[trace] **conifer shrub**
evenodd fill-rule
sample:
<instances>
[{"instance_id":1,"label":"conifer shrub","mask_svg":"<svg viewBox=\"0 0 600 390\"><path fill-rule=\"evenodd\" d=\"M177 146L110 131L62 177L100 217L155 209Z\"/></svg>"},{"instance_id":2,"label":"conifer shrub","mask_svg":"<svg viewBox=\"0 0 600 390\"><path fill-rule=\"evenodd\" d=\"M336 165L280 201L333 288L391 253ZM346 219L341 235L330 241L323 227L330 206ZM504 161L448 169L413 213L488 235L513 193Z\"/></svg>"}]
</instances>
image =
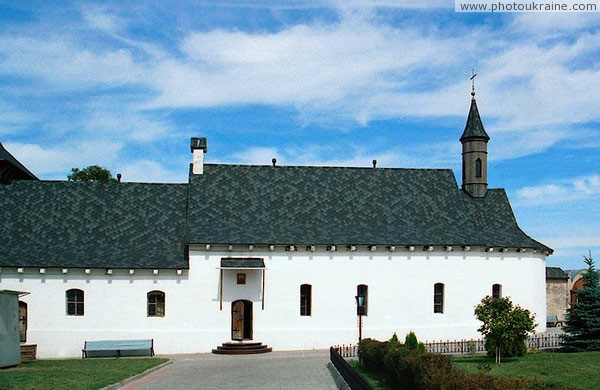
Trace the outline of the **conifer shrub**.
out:
<instances>
[{"instance_id":1,"label":"conifer shrub","mask_svg":"<svg viewBox=\"0 0 600 390\"><path fill-rule=\"evenodd\" d=\"M577 292L577 301L573 303L567 311L566 325L563 329L564 333L563 338L563 346L565 351L600 351L600 274L595 268L595 264L590 252L589 258L584 256L586 265L588 266L587 272L583 276L583 288Z\"/></svg>"},{"instance_id":2,"label":"conifer shrub","mask_svg":"<svg viewBox=\"0 0 600 390\"><path fill-rule=\"evenodd\" d=\"M407 335L405 339L405 345L410 349L416 350L419 352L425 352L426 350L424 343L418 341L417 337L413 331L412 331L407 334Z\"/></svg>"}]
</instances>

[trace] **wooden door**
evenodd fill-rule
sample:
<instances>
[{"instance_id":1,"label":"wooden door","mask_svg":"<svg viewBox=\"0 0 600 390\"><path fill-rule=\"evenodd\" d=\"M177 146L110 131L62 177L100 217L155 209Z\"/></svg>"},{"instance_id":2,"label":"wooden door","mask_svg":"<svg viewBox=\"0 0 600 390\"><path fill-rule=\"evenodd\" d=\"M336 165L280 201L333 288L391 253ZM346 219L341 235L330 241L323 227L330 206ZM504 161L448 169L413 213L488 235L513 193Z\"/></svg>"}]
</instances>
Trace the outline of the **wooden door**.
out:
<instances>
[{"instance_id":1,"label":"wooden door","mask_svg":"<svg viewBox=\"0 0 600 390\"><path fill-rule=\"evenodd\" d=\"M244 306L245 306L243 301L236 301L232 303L232 340L240 340L240 341L244 339Z\"/></svg>"},{"instance_id":2,"label":"wooden door","mask_svg":"<svg viewBox=\"0 0 600 390\"><path fill-rule=\"evenodd\" d=\"M19 301L19 324L20 342L24 343L25 341L26 343L27 325L27 305L25 302Z\"/></svg>"}]
</instances>

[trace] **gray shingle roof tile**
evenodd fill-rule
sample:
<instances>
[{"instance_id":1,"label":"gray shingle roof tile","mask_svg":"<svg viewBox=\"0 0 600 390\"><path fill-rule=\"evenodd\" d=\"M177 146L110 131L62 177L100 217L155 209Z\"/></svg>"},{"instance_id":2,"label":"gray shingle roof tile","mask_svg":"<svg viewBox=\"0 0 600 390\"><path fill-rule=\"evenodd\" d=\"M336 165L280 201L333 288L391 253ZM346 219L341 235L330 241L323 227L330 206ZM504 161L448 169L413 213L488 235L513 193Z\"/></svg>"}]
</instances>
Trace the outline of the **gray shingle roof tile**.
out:
<instances>
[{"instance_id":1,"label":"gray shingle roof tile","mask_svg":"<svg viewBox=\"0 0 600 390\"><path fill-rule=\"evenodd\" d=\"M222 244L369 245L474 245L551 250L523 233L517 224L504 190L489 190L484 198L474 199L458 188L453 172L446 169L409 169L314 167L279 167L206 164L203 175L191 175L189 184L97 183L32 181L18 181L0 187L0 235L4 242L0 249L0 266L115 268L188 268L185 244L201 243Z\"/></svg>"},{"instance_id":2,"label":"gray shingle roof tile","mask_svg":"<svg viewBox=\"0 0 600 390\"><path fill-rule=\"evenodd\" d=\"M490 190L484 199L473 199L458 188L452 171L445 169L403 169L316 167L283 167L228 165L209 165L204 166L204 175L190 175L189 208L189 220L186 241L190 243L257 244L376 244L425 245L435 244L503 246L549 249L523 233L518 227L504 190Z\"/></svg>"},{"instance_id":3,"label":"gray shingle roof tile","mask_svg":"<svg viewBox=\"0 0 600 390\"><path fill-rule=\"evenodd\" d=\"M50 267L128 268L188 268L187 260L184 255L185 209L187 185L165 184L60 182L16 181L9 185L0 185L0 235L4 243L0 248L0 266L12 265Z\"/></svg>"}]
</instances>

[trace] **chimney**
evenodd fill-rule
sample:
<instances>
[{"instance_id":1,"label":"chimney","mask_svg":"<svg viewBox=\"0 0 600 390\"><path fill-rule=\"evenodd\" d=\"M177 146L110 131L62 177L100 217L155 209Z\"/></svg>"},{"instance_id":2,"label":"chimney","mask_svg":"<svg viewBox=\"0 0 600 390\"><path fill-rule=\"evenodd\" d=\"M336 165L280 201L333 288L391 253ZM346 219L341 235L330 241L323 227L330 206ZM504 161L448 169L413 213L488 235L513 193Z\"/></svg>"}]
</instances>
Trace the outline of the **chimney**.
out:
<instances>
[{"instance_id":1,"label":"chimney","mask_svg":"<svg viewBox=\"0 0 600 390\"><path fill-rule=\"evenodd\" d=\"M203 174L203 163L204 155L207 151L207 142L206 138L200 138L192 137L191 140L191 151L193 155L192 168L192 173L198 175Z\"/></svg>"}]
</instances>

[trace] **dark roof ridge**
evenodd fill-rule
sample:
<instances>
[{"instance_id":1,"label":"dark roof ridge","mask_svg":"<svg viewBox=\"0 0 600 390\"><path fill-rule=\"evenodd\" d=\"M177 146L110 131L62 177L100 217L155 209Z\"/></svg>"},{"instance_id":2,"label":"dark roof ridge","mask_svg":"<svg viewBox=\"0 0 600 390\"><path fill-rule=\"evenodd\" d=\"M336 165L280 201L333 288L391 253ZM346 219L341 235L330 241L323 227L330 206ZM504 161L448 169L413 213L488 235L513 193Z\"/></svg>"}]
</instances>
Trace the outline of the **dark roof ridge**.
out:
<instances>
[{"instance_id":1,"label":"dark roof ridge","mask_svg":"<svg viewBox=\"0 0 600 390\"><path fill-rule=\"evenodd\" d=\"M169 183L147 182L112 182L90 181L86 182L82 181L56 180L48 180L44 179L35 181L38 185L42 183L45 184L63 184L67 183L70 185L128 185L154 185L158 186L173 185L178 185L180 186L189 184L187 182L175 183ZM31 183L31 181L25 180L17 180L13 182L13 184L22 183Z\"/></svg>"},{"instance_id":2,"label":"dark roof ridge","mask_svg":"<svg viewBox=\"0 0 600 390\"><path fill-rule=\"evenodd\" d=\"M248 164L230 163L205 163L204 166L215 166L238 167L268 168L274 168L279 169L284 168L305 168L310 169L312 168L317 169L321 168L326 169L356 169L375 170L416 171L454 171L450 168L431 168L387 167L377 167L375 168L367 166L359 166L355 167L349 166L338 166L326 165L322 166L316 165L277 165L274 167L271 165Z\"/></svg>"}]
</instances>

